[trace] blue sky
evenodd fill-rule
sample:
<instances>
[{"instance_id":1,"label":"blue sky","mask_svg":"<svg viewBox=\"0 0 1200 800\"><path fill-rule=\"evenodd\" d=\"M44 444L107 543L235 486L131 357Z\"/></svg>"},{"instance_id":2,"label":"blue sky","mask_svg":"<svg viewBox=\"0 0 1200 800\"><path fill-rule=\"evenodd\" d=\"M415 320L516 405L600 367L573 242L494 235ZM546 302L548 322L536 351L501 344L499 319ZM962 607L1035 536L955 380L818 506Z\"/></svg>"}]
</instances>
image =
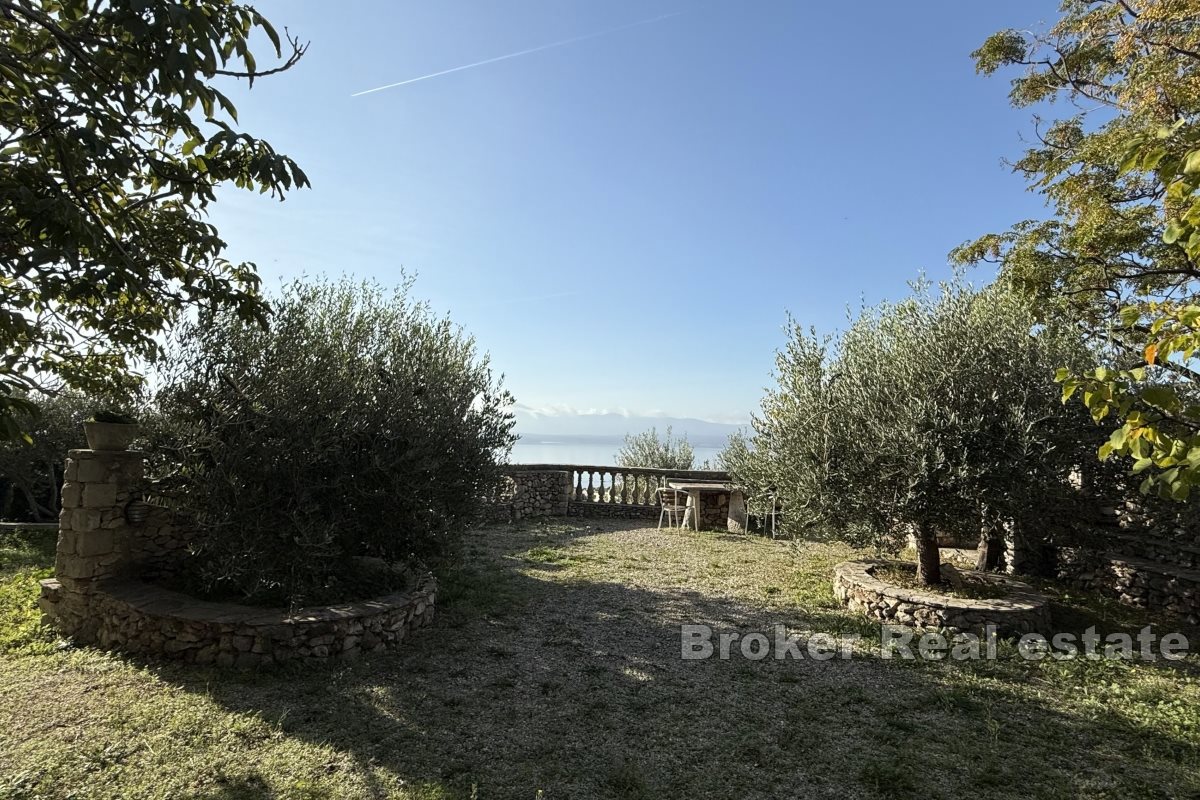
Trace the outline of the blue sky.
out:
<instances>
[{"instance_id":1,"label":"blue sky","mask_svg":"<svg viewBox=\"0 0 1200 800\"><path fill-rule=\"evenodd\" d=\"M975 76L969 53L990 33L1004 27L1029 28L1056 17L1052 2L800 3L534 1L417 3L262 0L257 5L275 24L312 41L309 53L293 71L232 92L244 127L298 160L314 186L281 203L235 191L223 193L211 216L228 242L230 259L256 261L268 287L293 276L343 273L395 283L402 268L417 275L416 292L476 336L522 405L563 412L602 409L741 422L757 407L790 314L825 331L844 324L846 307L899 296L922 270L935 279L949 274L945 253L964 240L1046 211L1000 160L1020 154L1031 114L1007 107L1008 79ZM359 97L356 92L676 12L683 13L573 43ZM667 373L657 352L678 351L678 367Z\"/></svg>"}]
</instances>

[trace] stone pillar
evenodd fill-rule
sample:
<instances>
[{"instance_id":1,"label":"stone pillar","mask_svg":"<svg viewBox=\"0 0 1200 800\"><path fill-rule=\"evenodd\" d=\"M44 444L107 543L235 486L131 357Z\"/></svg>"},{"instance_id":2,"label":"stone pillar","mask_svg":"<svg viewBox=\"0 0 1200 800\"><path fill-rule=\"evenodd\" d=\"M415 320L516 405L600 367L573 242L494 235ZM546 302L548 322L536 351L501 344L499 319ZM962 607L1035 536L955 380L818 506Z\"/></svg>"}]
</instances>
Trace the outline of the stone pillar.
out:
<instances>
[{"instance_id":1,"label":"stone pillar","mask_svg":"<svg viewBox=\"0 0 1200 800\"><path fill-rule=\"evenodd\" d=\"M555 473L554 479L557 484L553 498L551 515L565 517L568 513L569 503L573 487L572 483L573 473L569 471L560 471Z\"/></svg>"},{"instance_id":2,"label":"stone pillar","mask_svg":"<svg viewBox=\"0 0 1200 800\"><path fill-rule=\"evenodd\" d=\"M1044 533L1031 531L1023 521L1010 521L1005 525L1004 544L1007 559L1006 570L1008 574L1043 577L1054 577L1056 557L1055 547L1045 540Z\"/></svg>"},{"instance_id":3,"label":"stone pillar","mask_svg":"<svg viewBox=\"0 0 1200 800\"><path fill-rule=\"evenodd\" d=\"M727 531L737 533L743 533L748 531L748 516L743 492L735 489L731 493L729 497Z\"/></svg>"},{"instance_id":4,"label":"stone pillar","mask_svg":"<svg viewBox=\"0 0 1200 800\"><path fill-rule=\"evenodd\" d=\"M510 473L515 483L513 505L515 518L554 516L565 516L567 512L571 482L571 473L567 471L553 470L529 470Z\"/></svg>"},{"instance_id":5,"label":"stone pillar","mask_svg":"<svg viewBox=\"0 0 1200 800\"><path fill-rule=\"evenodd\" d=\"M123 575L130 565L131 533L124 515L125 506L135 495L143 480L143 453L134 451L70 450L66 461L55 564L55 578L42 582L41 607L52 622L69 634L88 640L94 623L89 612L89 596L101 581Z\"/></svg>"}]
</instances>

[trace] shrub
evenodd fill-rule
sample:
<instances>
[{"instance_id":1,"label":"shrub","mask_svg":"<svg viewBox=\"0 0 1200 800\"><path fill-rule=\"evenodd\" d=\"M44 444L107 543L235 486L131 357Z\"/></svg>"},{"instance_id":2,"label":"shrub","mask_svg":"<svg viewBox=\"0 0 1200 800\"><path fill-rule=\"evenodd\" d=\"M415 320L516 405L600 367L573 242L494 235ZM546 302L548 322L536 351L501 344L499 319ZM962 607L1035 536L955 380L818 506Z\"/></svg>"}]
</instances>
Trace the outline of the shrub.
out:
<instances>
[{"instance_id":1,"label":"shrub","mask_svg":"<svg viewBox=\"0 0 1200 800\"><path fill-rule=\"evenodd\" d=\"M639 434L626 435L624 442L616 456L617 466L686 470L692 470L694 462L694 452L685 435L677 439L673 435L672 429L669 425L661 439L656 428Z\"/></svg>"},{"instance_id":2,"label":"shrub","mask_svg":"<svg viewBox=\"0 0 1200 800\"><path fill-rule=\"evenodd\" d=\"M38 522L56 521L60 506L59 493L62 481L64 460L68 449L87 447L81 423L87 415L93 401L78 393L64 391L54 395L35 393L30 397L40 412L28 421L27 428L31 443L18 440L0 441L0 515L7 519Z\"/></svg>"},{"instance_id":3,"label":"shrub","mask_svg":"<svg viewBox=\"0 0 1200 800\"><path fill-rule=\"evenodd\" d=\"M480 497L500 479L499 466L513 444L510 399L469 336L409 297L409 283L390 293L372 284L293 282L276 300L267 330L222 312L183 326L173 338L157 398L157 418L147 421L164 476L159 485L199 526L192 567L205 592L261 602L315 602L355 594L355 556L373 556L393 561L419 559L439 553L452 533L475 518Z\"/></svg>"},{"instance_id":4,"label":"shrub","mask_svg":"<svg viewBox=\"0 0 1200 800\"><path fill-rule=\"evenodd\" d=\"M1087 362L1087 353L1074 333L1038 323L1018 298L997 285L977 293L955 282L936 293L926 284L919 284L910 300L863 311L840 337L821 337L794 324L787 347L777 356L778 386L765 396L751 442L733 441L725 454L737 478L752 487L774 487L785 504L784 528L800 536L831 536L896 552L913 536L917 544L920 578L926 583L940 580L936 537L939 532L978 535L982 527L1004 522L1029 535L1052 528L1055 515L1070 516L1071 473L1080 463L1095 464L1094 451L1104 437L1083 413L1063 406L1052 378L1057 367Z\"/></svg>"}]
</instances>

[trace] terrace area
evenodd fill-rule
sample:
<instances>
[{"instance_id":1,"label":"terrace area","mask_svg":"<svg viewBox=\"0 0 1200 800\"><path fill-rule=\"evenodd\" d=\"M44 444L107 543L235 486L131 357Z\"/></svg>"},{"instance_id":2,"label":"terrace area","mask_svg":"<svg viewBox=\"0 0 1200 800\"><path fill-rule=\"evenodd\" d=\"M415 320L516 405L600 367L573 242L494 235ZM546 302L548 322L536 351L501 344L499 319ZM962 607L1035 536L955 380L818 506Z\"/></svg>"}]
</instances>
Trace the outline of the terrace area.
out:
<instances>
[{"instance_id":1,"label":"terrace area","mask_svg":"<svg viewBox=\"0 0 1200 800\"><path fill-rule=\"evenodd\" d=\"M455 558L439 566L438 615L397 650L259 674L144 659L64 644L36 625L36 580L49 574L53 542L40 533L0 532L0 759L0 796L30 798L84 791L89 798L236 798L835 797L1008 797L1017 784L1039 797L1140 796L1152 785L1165 796L1189 796L1200 789L1200 686L1194 661L1149 664L1112 660L1025 661L1006 643L995 662L910 662L878 657L878 627L839 604L829 583L834 564L862 554L841 545L793 544L753 535L651 528L636 520L571 517L491 525L470 532ZM812 632L860 634L863 638L849 661L745 659L682 660L680 626L699 623L743 635L782 623L803 642ZM1135 630L1151 621L1177 625L1178 621L1051 586L1056 623L1063 630Z\"/></svg>"}]
</instances>

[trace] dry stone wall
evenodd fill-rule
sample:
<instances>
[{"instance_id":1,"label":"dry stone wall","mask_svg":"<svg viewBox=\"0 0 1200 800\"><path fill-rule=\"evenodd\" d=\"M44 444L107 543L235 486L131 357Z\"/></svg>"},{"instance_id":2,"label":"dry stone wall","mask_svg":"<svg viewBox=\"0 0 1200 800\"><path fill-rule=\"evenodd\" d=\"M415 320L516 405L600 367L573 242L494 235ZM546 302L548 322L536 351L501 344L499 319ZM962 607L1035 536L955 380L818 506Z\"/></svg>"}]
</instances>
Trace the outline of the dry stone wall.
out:
<instances>
[{"instance_id":1,"label":"dry stone wall","mask_svg":"<svg viewBox=\"0 0 1200 800\"><path fill-rule=\"evenodd\" d=\"M580 502L570 502L568 509L568 516L619 519L658 519L660 511L658 506Z\"/></svg>"},{"instance_id":2,"label":"dry stone wall","mask_svg":"<svg viewBox=\"0 0 1200 800\"><path fill-rule=\"evenodd\" d=\"M1157 549L1168 545L1145 545L1148 550L1159 553L1159 557L1154 559L1108 553L1098 553L1074 549L1061 551L1058 578L1069 584L1110 596L1127 605L1143 608L1168 611L1187 618L1190 624L1200 624L1200 571L1189 566L1172 563L1176 551Z\"/></svg>"},{"instance_id":3,"label":"dry stone wall","mask_svg":"<svg viewBox=\"0 0 1200 800\"><path fill-rule=\"evenodd\" d=\"M517 519L532 517L565 516L568 509L570 482L570 473L565 471L551 470L539 471L515 471L508 474L514 484L512 500L513 516Z\"/></svg>"},{"instance_id":4,"label":"dry stone wall","mask_svg":"<svg viewBox=\"0 0 1200 800\"><path fill-rule=\"evenodd\" d=\"M294 660L317 661L335 657L350 658L401 643L414 630L432 621L437 587L432 576L415 580L411 589L359 603L286 611L207 602L151 584L134 581L111 582L87 599L65 591L56 580L42 581L42 606L52 618L74 629L76 640L110 649L161 655L190 663L243 668L257 668Z\"/></svg>"},{"instance_id":5,"label":"dry stone wall","mask_svg":"<svg viewBox=\"0 0 1200 800\"><path fill-rule=\"evenodd\" d=\"M1097 524L1087 547L1062 547L1057 554L1057 577L1066 583L1112 597L1127 605L1155 610L1164 610L1187 618L1191 624L1200 624L1200 538L1195 511L1185 505L1167 504L1154 498L1140 498L1114 507L1101 509L1101 523Z\"/></svg>"},{"instance_id":6,"label":"dry stone wall","mask_svg":"<svg viewBox=\"0 0 1200 800\"><path fill-rule=\"evenodd\" d=\"M166 508L152 507L146 520L132 524L125 513L129 503L141 497L144 458L140 452L71 450L66 463L54 578L41 581L40 605L48 622L79 642L203 664L245 668L265 666L288 661L351 657L402 642L411 631L429 623L433 616L437 586L433 576L409 574L407 590L359 603L292 611L207 602L146 582L179 571L191 537L188 528Z\"/></svg>"},{"instance_id":7,"label":"dry stone wall","mask_svg":"<svg viewBox=\"0 0 1200 800\"><path fill-rule=\"evenodd\" d=\"M880 561L856 561L839 563L835 568L834 591L837 598L852 610L883 622L923 628L978 633L988 625L994 625L999 636L1017 636L1027 633L1047 633L1051 630L1049 600L1025 584L1003 576L973 571L963 571L964 578L969 581L1004 587L1007 591L1003 598L968 599L906 589L885 582L874 575L872 570L887 563Z\"/></svg>"}]
</instances>

